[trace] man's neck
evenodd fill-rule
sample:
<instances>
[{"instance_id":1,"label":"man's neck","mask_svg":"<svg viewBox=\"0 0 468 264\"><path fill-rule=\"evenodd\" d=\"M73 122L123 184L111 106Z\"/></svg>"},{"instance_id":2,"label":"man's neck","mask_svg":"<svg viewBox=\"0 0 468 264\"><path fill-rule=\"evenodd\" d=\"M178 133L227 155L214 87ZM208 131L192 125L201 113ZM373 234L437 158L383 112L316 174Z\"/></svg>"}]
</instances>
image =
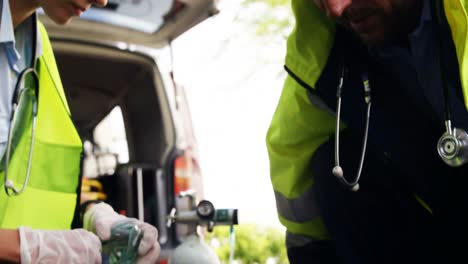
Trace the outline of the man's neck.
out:
<instances>
[{"instance_id":1,"label":"man's neck","mask_svg":"<svg viewBox=\"0 0 468 264\"><path fill-rule=\"evenodd\" d=\"M35 12L35 11L39 6L39 4L37 0L5 0L10 2L10 7L13 23L14 28L15 28L23 22Z\"/></svg>"},{"instance_id":2,"label":"man's neck","mask_svg":"<svg viewBox=\"0 0 468 264\"><path fill-rule=\"evenodd\" d=\"M389 34L390 38L380 45L374 46L369 48L378 48L392 46L399 47L410 51L410 35L414 33L417 29L423 25L423 19L422 17L423 13L423 9L426 4L432 4L423 0L407 0L406 7L407 8L403 9L401 15L408 19L403 19L400 21L394 21L392 28L393 30L391 34Z\"/></svg>"}]
</instances>

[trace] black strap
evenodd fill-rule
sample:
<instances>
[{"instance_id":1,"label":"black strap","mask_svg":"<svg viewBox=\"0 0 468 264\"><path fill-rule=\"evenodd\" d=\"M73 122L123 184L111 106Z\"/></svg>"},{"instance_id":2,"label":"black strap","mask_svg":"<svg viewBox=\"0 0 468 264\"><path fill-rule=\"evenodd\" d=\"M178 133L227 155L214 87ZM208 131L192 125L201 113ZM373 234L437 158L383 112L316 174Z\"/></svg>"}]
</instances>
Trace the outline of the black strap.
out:
<instances>
[{"instance_id":1,"label":"black strap","mask_svg":"<svg viewBox=\"0 0 468 264\"><path fill-rule=\"evenodd\" d=\"M2 23L1 25L3 10L4 1L3 3L4 0L0 0L0 30L2 27ZM9 0L5 0L7 1Z\"/></svg>"},{"instance_id":2,"label":"black strap","mask_svg":"<svg viewBox=\"0 0 468 264\"><path fill-rule=\"evenodd\" d=\"M442 61L443 55L443 39L449 30L450 30L444 13L443 4L441 0L431 0L431 10L435 32L437 39L436 50L437 48L436 54L438 62L440 67L441 75L442 89L443 87L444 103L445 121L451 120L451 112L449 94L448 80L447 79L448 71L446 67Z\"/></svg>"}]
</instances>

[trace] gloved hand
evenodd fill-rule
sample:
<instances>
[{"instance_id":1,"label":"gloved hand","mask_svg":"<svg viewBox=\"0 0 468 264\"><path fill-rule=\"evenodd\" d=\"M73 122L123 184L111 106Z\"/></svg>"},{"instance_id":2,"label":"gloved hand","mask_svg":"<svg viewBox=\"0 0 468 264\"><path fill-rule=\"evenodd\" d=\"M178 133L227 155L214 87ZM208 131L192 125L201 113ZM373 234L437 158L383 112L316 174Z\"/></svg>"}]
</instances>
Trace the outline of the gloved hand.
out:
<instances>
[{"instance_id":1,"label":"gloved hand","mask_svg":"<svg viewBox=\"0 0 468 264\"><path fill-rule=\"evenodd\" d=\"M101 255L101 243L96 235L83 229L45 231L47 230L36 230L26 227L19 227L20 243L20 251L21 263L31 264L40 263L55 263L100 264L102 260Z\"/></svg>"},{"instance_id":2,"label":"gloved hand","mask_svg":"<svg viewBox=\"0 0 468 264\"><path fill-rule=\"evenodd\" d=\"M117 214L110 205L102 202L98 204L96 204L87 210L84 215L84 228L95 233L102 241L110 239L111 233L111 229L114 224L127 220L135 221L139 228L144 231L144 235L139 245L137 263L155 263L160 253L160 246L158 242L158 232L156 228L149 224L133 218L128 218L122 215Z\"/></svg>"}]
</instances>

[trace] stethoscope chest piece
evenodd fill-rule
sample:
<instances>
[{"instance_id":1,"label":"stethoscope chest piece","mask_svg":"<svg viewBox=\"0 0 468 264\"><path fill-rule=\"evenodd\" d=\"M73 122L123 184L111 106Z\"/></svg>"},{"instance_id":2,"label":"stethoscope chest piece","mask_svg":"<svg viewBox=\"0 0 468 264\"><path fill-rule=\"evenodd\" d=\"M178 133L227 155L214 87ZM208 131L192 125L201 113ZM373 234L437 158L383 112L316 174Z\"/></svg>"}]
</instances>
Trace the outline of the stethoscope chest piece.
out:
<instances>
[{"instance_id":1,"label":"stethoscope chest piece","mask_svg":"<svg viewBox=\"0 0 468 264\"><path fill-rule=\"evenodd\" d=\"M468 161L468 135L464 129L454 128L451 133L447 131L442 135L438 142L437 149L440 156L444 162L448 165L453 167L457 167L462 165Z\"/></svg>"}]
</instances>

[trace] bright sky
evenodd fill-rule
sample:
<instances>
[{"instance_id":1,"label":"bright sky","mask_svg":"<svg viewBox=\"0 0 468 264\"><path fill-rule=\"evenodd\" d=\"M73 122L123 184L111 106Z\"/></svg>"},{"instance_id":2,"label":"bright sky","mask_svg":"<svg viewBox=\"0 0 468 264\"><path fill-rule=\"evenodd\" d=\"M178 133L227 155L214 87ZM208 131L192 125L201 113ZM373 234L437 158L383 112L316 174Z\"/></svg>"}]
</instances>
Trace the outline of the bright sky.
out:
<instances>
[{"instance_id":1,"label":"bright sky","mask_svg":"<svg viewBox=\"0 0 468 264\"><path fill-rule=\"evenodd\" d=\"M247 9L241 7L241 0L224 0L219 3L220 14L200 24L178 38L173 44L175 75L177 81L185 87L191 109L195 132L198 139L202 170L204 180L205 198L209 199L219 208L223 207L238 208L241 223L251 222L279 226L276 213L274 196L269 178L269 167L265 139L266 132L277 103L285 75L282 67L285 51L285 39L279 33L276 39L255 38L255 26L245 22L249 17L261 15L262 4Z\"/></svg>"}]
</instances>

